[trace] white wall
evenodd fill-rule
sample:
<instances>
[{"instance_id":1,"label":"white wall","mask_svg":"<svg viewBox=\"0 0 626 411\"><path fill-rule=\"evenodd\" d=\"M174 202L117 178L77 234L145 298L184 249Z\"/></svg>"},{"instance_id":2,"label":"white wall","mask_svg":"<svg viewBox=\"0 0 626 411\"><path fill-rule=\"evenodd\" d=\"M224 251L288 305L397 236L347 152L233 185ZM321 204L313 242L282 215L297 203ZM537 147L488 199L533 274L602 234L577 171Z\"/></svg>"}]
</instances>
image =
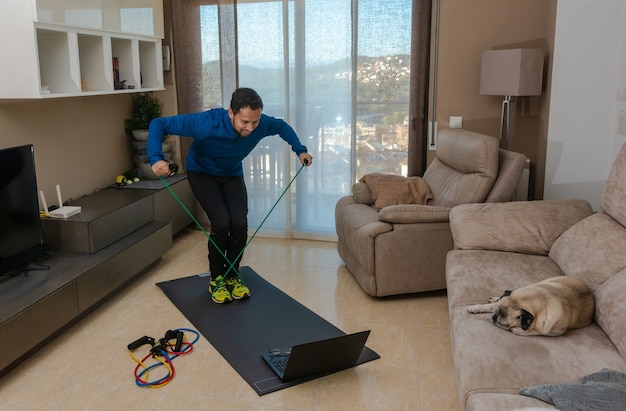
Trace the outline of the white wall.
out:
<instances>
[{"instance_id":1,"label":"white wall","mask_svg":"<svg viewBox=\"0 0 626 411\"><path fill-rule=\"evenodd\" d=\"M544 194L544 199L569 198L583 198L589 201L595 210L599 210L602 192L612 163L619 149L626 140L626 40L624 36L626 0L560 0L557 5L557 12L555 36Z\"/></svg>"}]
</instances>

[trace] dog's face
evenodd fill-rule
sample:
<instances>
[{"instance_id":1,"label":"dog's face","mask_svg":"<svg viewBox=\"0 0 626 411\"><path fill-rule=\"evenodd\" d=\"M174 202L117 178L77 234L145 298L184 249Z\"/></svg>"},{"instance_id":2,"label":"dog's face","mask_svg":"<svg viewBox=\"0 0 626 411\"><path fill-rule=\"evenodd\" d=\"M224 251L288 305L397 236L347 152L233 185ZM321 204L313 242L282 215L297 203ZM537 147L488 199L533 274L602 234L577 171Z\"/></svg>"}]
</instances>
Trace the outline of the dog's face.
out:
<instances>
[{"instance_id":1,"label":"dog's face","mask_svg":"<svg viewBox=\"0 0 626 411\"><path fill-rule=\"evenodd\" d=\"M533 314L520 307L515 298L511 297L510 291L508 291L499 299L497 307L492 317L493 324L498 327L506 330L510 330L513 328L520 328L523 330L528 330L536 320Z\"/></svg>"}]
</instances>

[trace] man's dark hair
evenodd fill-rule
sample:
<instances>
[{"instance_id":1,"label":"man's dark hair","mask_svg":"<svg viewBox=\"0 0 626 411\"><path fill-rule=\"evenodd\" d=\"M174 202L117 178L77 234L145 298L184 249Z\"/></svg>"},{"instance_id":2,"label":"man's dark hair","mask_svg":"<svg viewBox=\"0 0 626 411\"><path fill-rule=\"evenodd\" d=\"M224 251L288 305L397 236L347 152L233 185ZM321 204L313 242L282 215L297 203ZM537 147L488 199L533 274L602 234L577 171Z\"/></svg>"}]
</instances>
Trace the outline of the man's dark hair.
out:
<instances>
[{"instance_id":1,"label":"man's dark hair","mask_svg":"<svg viewBox=\"0 0 626 411\"><path fill-rule=\"evenodd\" d=\"M253 110L259 109L263 109L263 103L261 98L256 91L250 88L239 88L233 92L230 105L233 114L237 114L242 108L248 107Z\"/></svg>"}]
</instances>

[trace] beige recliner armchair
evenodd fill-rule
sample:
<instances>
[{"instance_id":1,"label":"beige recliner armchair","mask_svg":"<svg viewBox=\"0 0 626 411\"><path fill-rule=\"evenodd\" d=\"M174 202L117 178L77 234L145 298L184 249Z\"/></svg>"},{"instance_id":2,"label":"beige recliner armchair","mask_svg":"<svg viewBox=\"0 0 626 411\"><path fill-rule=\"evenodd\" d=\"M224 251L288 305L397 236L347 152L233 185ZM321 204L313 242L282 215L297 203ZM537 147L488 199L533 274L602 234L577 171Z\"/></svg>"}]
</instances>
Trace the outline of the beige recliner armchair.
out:
<instances>
[{"instance_id":1,"label":"beige recliner armchair","mask_svg":"<svg viewBox=\"0 0 626 411\"><path fill-rule=\"evenodd\" d=\"M354 183L351 195L343 197L337 202L335 210L335 221L338 238L337 249L346 266L366 293L377 297L445 289L445 262L447 252L454 247L448 217L451 208L463 203L503 202L512 200L524 168L527 156L497 148L500 142L493 137L460 129L446 129L439 131L437 155L422 177L428 184L434 198L430 205L404 204L392 205L376 210L370 189L365 182Z\"/></svg>"}]
</instances>

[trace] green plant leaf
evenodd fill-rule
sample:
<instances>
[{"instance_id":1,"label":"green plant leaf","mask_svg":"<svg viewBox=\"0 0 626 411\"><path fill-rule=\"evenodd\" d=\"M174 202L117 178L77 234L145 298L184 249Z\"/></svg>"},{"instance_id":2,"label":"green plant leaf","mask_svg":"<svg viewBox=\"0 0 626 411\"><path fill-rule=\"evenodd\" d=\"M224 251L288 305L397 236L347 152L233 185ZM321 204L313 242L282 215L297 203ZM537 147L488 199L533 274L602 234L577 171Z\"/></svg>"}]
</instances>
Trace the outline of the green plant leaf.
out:
<instances>
[{"instance_id":1,"label":"green plant leaf","mask_svg":"<svg viewBox=\"0 0 626 411\"><path fill-rule=\"evenodd\" d=\"M140 93L132 95L132 108L131 117L125 120L125 130L130 133L132 130L147 129L152 120L161 116L161 102L151 91L146 93Z\"/></svg>"}]
</instances>

